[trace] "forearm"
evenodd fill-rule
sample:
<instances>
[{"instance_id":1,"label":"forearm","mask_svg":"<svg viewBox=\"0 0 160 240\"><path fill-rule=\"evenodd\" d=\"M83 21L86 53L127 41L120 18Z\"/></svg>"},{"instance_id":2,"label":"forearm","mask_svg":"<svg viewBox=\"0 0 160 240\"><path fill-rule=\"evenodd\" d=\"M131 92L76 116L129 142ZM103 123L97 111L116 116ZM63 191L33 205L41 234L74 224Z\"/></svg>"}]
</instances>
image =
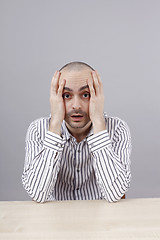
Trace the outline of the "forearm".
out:
<instances>
[{"instance_id":1,"label":"forearm","mask_svg":"<svg viewBox=\"0 0 160 240\"><path fill-rule=\"evenodd\" d=\"M126 127L122 124L121 128L116 132L114 136L111 141L109 133L105 130L100 132L99 133L88 138L88 142L94 163L94 167L97 181L101 189L102 194L104 198L109 200L110 202L119 200L128 189L130 185L131 176L130 169L130 155L131 149L130 136L128 131Z\"/></svg>"},{"instance_id":2,"label":"forearm","mask_svg":"<svg viewBox=\"0 0 160 240\"><path fill-rule=\"evenodd\" d=\"M52 182L52 176L54 175L56 179L58 164L58 159L55 158L53 161L53 158L51 163L49 156L48 159L44 158L45 155L50 155L50 151L46 150L44 150L42 154L34 158L34 165L31 165L29 169L28 170L24 170L22 177L22 182L24 187L32 199L38 202L46 202L50 194Z\"/></svg>"},{"instance_id":3,"label":"forearm","mask_svg":"<svg viewBox=\"0 0 160 240\"><path fill-rule=\"evenodd\" d=\"M94 134L96 134L106 129L104 116L101 117L101 118L94 121L93 124L93 128Z\"/></svg>"},{"instance_id":4,"label":"forearm","mask_svg":"<svg viewBox=\"0 0 160 240\"><path fill-rule=\"evenodd\" d=\"M103 198L108 200L110 202L118 201L126 192L130 186L131 176L130 168L129 165L124 165L120 162L120 158L116 156L115 156L114 152L110 149L110 150L103 149L98 152L95 152L95 159L94 157L95 165L95 172L97 180L101 189L103 193Z\"/></svg>"},{"instance_id":5,"label":"forearm","mask_svg":"<svg viewBox=\"0 0 160 240\"><path fill-rule=\"evenodd\" d=\"M51 117L49 125L49 131L56 134L60 136L61 130L61 124L62 122L57 119L57 120L52 117Z\"/></svg>"},{"instance_id":6,"label":"forearm","mask_svg":"<svg viewBox=\"0 0 160 240\"><path fill-rule=\"evenodd\" d=\"M61 154L62 150L62 141L61 137L49 131L47 132L43 141L44 142L39 141L34 133L33 135L31 129L28 134L29 137L26 142L26 156L23 174L22 177L22 182L24 187L33 200L40 202L46 202L54 188L54 186L57 176L59 169L59 158Z\"/></svg>"}]
</instances>

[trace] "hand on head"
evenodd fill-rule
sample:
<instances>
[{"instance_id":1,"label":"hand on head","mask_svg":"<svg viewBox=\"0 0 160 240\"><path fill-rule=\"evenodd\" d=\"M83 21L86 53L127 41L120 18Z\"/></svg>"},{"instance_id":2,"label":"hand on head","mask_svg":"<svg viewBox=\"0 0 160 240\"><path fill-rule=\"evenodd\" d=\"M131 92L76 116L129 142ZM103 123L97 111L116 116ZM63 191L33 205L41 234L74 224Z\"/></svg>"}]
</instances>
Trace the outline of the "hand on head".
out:
<instances>
[{"instance_id":1,"label":"hand on head","mask_svg":"<svg viewBox=\"0 0 160 240\"><path fill-rule=\"evenodd\" d=\"M50 123L50 130L56 133L60 134L62 120L65 119L67 123L75 132L75 128L83 128L91 121L96 133L104 129L104 118L103 114L104 108L104 99L102 82L99 75L97 71L93 71L87 67L87 70L85 69L75 71L75 70L62 72L62 77L60 71L56 71L52 79L50 91L51 120ZM79 111L83 112L87 114L81 114L81 116L69 117L69 112L76 110L75 107L77 107ZM63 94L66 82L67 80L67 85L66 89L72 92L67 92L65 95L65 100ZM88 90L85 88L88 84ZM83 91L78 89L83 89Z\"/></svg>"}]
</instances>

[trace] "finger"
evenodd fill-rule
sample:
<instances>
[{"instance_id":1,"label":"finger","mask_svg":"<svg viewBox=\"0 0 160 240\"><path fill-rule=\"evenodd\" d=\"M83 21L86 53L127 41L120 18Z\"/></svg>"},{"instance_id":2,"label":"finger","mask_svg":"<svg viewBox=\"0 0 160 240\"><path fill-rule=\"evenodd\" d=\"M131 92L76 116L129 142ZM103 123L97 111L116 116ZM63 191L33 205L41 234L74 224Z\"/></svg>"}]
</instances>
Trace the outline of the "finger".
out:
<instances>
[{"instance_id":1,"label":"finger","mask_svg":"<svg viewBox=\"0 0 160 240\"><path fill-rule=\"evenodd\" d=\"M53 91L53 87L55 79L56 76L58 71L56 71L53 76L52 79L51 84L51 88Z\"/></svg>"},{"instance_id":2,"label":"finger","mask_svg":"<svg viewBox=\"0 0 160 240\"><path fill-rule=\"evenodd\" d=\"M100 88L98 79L97 75L95 71L92 71L93 84L94 84L96 94L99 94Z\"/></svg>"},{"instance_id":3,"label":"finger","mask_svg":"<svg viewBox=\"0 0 160 240\"><path fill-rule=\"evenodd\" d=\"M52 79L51 84L51 92L53 92L57 93L58 88L59 84L59 78L61 73L58 71L56 71Z\"/></svg>"},{"instance_id":4,"label":"finger","mask_svg":"<svg viewBox=\"0 0 160 240\"><path fill-rule=\"evenodd\" d=\"M59 96L62 96L63 91L66 81L64 78L59 85L58 92L57 92Z\"/></svg>"},{"instance_id":5,"label":"finger","mask_svg":"<svg viewBox=\"0 0 160 240\"><path fill-rule=\"evenodd\" d=\"M93 85L93 79L91 80L92 79L88 79L87 82L87 83L89 87L91 97L95 97L95 90Z\"/></svg>"},{"instance_id":6,"label":"finger","mask_svg":"<svg viewBox=\"0 0 160 240\"><path fill-rule=\"evenodd\" d=\"M102 84L102 81L99 74L97 70L95 70L95 72L97 76L99 84Z\"/></svg>"},{"instance_id":7,"label":"finger","mask_svg":"<svg viewBox=\"0 0 160 240\"><path fill-rule=\"evenodd\" d=\"M99 84L99 88L100 94L103 94L103 86L102 81L99 74L97 70L95 70L95 74L96 73Z\"/></svg>"}]
</instances>

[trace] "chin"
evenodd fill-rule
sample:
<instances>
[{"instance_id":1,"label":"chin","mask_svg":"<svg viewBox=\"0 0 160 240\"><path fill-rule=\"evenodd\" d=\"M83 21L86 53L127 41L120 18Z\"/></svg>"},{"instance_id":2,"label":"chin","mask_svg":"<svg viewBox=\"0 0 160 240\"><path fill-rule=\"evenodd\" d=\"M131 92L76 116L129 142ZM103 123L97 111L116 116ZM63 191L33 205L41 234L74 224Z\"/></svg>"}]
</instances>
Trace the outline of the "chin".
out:
<instances>
[{"instance_id":1,"label":"chin","mask_svg":"<svg viewBox=\"0 0 160 240\"><path fill-rule=\"evenodd\" d=\"M76 122L78 123L68 123L68 125L72 128L83 128L88 124L86 123L82 123Z\"/></svg>"},{"instance_id":2,"label":"chin","mask_svg":"<svg viewBox=\"0 0 160 240\"><path fill-rule=\"evenodd\" d=\"M75 128L85 128L87 124L90 125L89 123L91 123L91 121L83 122L77 122L67 121L65 118L66 123L70 126L68 127Z\"/></svg>"}]
</instances>

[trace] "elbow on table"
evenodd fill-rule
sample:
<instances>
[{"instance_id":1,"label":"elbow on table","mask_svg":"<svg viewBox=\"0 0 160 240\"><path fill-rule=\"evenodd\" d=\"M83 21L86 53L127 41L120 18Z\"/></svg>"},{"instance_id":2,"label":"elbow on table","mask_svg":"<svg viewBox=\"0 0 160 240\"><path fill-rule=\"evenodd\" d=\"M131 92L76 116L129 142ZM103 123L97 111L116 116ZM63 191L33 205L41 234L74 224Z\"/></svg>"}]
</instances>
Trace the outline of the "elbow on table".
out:
<instances>
[{"instance_id":1,"label":"elbow on table","mask_svg":"<svg viewBox=\"0 0 160 240\"><path fill-rule=\"evenodd\" d=\"M47 202L47 200L44 193L43 195L42 192L34 192L30 190L32 189L25 188L25 189L30 197L31 197L32 201L33 201L37 203L43 203Z\"/></svg>"},{"instance_id":2,"label":"elbow on table","mask_svg":"<svg viewBox=\"0 0 160 240\"><path fill-rule=\"evenodd\" d=\"M116 197L118 198L112 198L114 197L110 198L112 197L108 197L108 199L107 199L109 203L115 203L121 200L121 199L125 199L126 197L126 195L124 194L121 196Z\"/></svg>"},{"instance_id":3,"label":"elbow on table","mask_svg":"<svg viewBox=\"0 0 160 240\"><path fill-rule=\"evenodd\" d=\"M37 199L32 198L32 202L33 201L36 203L42 203L40 204L46 203L46 201Z\"/></svg>"},{"instance_id":4,"label":"elbow on table","mask_svg":"<svg viewBox=\"0 0 160 240\"><path fill-rule=\"evenodd\" d=\"M38 203L46 203L49 199L49 197L46 192L44 192L40 190L34 193L35 194L30 195L33 201L34 201Z\"/></svg>"},{"instance_id":5,"label":"elbow on table","mask_svg":"<svg viewBox=\"0 0 160 240\"><path fill-rule=\"evenodd\" d=\"M44 198L34 197L32 197L32 201L36 202L37 203L46 203L48 201Z\"/></svg>"},{"instance_id":6,"label":"elbow on table","mask_svg":"<svg viewBox=\"0 0 160 240\"><path fill-rule=\"evenodd\" d=\"M44 203L48 201L42 196L40 198L40 193L38 194L33 193L33 191L29 188L25 186L27 185L23 184L23 186L26 191L30 197L31 197L32 201L39 203Z\"/></svg>"}]
</instances>

